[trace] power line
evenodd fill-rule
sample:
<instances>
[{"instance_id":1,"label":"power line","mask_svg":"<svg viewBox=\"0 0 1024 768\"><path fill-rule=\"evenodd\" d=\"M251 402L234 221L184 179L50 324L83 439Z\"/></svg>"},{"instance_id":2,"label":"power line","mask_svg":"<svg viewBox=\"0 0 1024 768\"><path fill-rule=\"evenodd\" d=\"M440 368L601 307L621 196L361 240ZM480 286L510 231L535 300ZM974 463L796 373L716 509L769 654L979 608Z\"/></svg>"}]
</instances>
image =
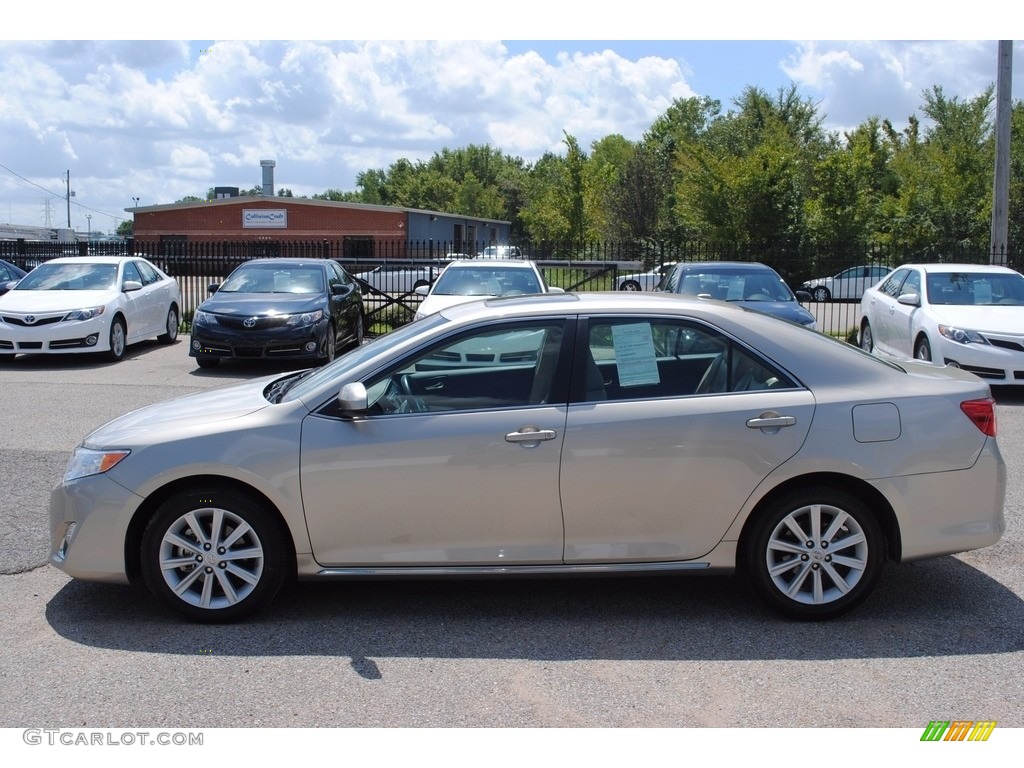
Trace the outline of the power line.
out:
<instances>
[{"instance_id":1,"label":"power line","mask_svg":"<svg viewBox=\"0 0 1024 768\"><path fill-rule=\"evenodd\" d=\"M25 177L15 171L0 163L1 168L21 180L45 192L55 198L65 199L65 195L54 193L52 191ZM75 201L70 201L78 208L116 219L123 219L124 217L90 207Z\"/></svg>"}]
</instances>

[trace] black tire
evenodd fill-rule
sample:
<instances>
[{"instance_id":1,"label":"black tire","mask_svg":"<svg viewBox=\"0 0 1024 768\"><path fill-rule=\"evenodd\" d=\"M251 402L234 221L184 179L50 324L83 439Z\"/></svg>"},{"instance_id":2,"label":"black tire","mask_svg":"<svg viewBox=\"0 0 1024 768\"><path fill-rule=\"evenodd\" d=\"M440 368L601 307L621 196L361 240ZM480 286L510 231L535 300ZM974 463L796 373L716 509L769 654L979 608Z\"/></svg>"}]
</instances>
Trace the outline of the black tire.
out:
<instances>
[{"instance_id":1,"label":"black tire","mask_svg":"<svg viewBox=\"0 0 1024 768\"><path fill-rule=\"evenodd\" d=\"M220 359L216 357L204 356L196 356L196 362L199 367L203 369L210 369L218 367L220 362Z\"/></svg>"},{"instance_id":2,"label":"black tire","mask_svg":"<svg viewBox=\"0 0 1024 768\"><path fill-rule=\"evenodd\" d=\"M873 334L870 325L866 320L862 323L859 340L859 344L861 349L869 353L873 352Z\"/></svg>"},{"instance_id":3,"label":"black tire","mask_svg":"<svg viewBox=\"0 0 1024 768\"><path fill-rule=\"evenodd\" d=\"M794 619L815 621L835 618L855 608L870 594L880 575L885 555L883 535L877 522L863 501L843 490L827 486L816 486L795 491L771 503L757 518L744 541L743 566L755 590L774 609ZM822 533L820 541L811 540L814 529ZM796 536L795 530L806 532L805 536Z\"/></svg>"},{"instance_id":4,"label":"black tire","mask_svg":"<svg viewBox=\"0 0 1024 768\"><path fill-rule=\"evenodd\" d=\"M363 343L365 331L365 323L362 311L360 311L357 316L353 336L353 341L349 344L350 348L359 348Z\"/></svg>"},{"instance_id":5,"label":"black tire","mask_svg":"<svg viewBox=\"0 0 1024 768\"><path fill-rule=\"evenodd\" d=\"M275 515L253 498L232 490L211 488L178 493L163 503L148 524L143 534L141 549L141 570L148 588L165 607L189 620L202 623L226 623L246 617L266 606L275 596L285 580L290 561L285 544L288 539Z\"/></svg>"},{"instance_id":6,"label":"black tire","mask_svg":"<svg viewBox=\"0 0 1024 768\"><path fill-rule=\"evenodd\" d=\"M813 289L812 294L812 298L817 302L821 302L830 301L831 297L830 291L825 286L820 286Z\"/></svg>"},{"instance_id":7,"label":"black tire","mask_svg":"<svg viewBox=\"0 0 1024 768\"><path fill-rule=\"evenodd\" d=\"M619 290L624 291L641 291L642 289L641 285L637 281L631 280L627 280L620 285Z\"/></svg>"},{"instance_id":8,"label":"black tire","mask_svg":"<svg viewBox=\"0 0 1024 768\"><path fill-rule=\"evenodd\" d=\"M324 365L328 364L335 359L337 351L337 335L335 327L332 322L328 327L320 344L319 362Z\"/></svg>"},{"instance_id":9,"label":"black tire","mask_svg":"<svg viewBox=\"0 0 1024 768\"><path fill-rule=\"evenodd\" d=\"M163 344L173 344L177 339L179 328L179 319L177 307L172 304L169 308L165 323L165 333L158 336L158 341Z\"/></svg>"},{"instance_id":10,"label":"black tire","mask_svg":"<svg viewBox=\"0 0 1024 768\"><path fill-rule=\"evenodd\" d=\"M930 362L932 361L932 354L930 344L927 337L921 336L916 342L914 348L914 358L918 360Z\"/></svg>"},{"instance_id":11,"label":"black tire","mask_svg":"<svg viewBox=\"0 0 1024 768\"><path fill-rule=\"evenodd\" d=\"M111 324L109 335L109 349L107 352L107 358L114 362L119 362L125 357L127 344L126 333L126 326L123 319L119 316L114 318Z\"/></svg>"}]
</instances>

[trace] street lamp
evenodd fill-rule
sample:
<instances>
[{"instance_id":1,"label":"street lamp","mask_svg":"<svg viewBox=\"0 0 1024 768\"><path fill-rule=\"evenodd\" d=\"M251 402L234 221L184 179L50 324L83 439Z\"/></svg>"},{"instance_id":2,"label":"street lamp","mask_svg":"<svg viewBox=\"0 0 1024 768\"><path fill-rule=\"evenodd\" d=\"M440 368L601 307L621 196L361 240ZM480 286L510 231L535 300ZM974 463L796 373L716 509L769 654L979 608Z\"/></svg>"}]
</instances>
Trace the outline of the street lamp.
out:
<instances>
[{"instance_id":1,"label":"street lamp","mask_svg":"<svg viewBox=\"0 0 1024 768\"><path fill-rule=\"evenodd\" d=\"M131 197L132 201L133 199L134 207L138 207L140 198L138 197L134 197L135 196Z\"/></svg>"},{"instance_id":2,"label":"street lamp","mask_svg":"<svg viewBox=\"0 0 1024 768\"><path fill-rule=\"evenodd\" d=\"M90 241L91 239L91 214L87 214L86 216L88 224L86 225L88 226L87 233L87 237Z\"/></svg>"}]
</instances>

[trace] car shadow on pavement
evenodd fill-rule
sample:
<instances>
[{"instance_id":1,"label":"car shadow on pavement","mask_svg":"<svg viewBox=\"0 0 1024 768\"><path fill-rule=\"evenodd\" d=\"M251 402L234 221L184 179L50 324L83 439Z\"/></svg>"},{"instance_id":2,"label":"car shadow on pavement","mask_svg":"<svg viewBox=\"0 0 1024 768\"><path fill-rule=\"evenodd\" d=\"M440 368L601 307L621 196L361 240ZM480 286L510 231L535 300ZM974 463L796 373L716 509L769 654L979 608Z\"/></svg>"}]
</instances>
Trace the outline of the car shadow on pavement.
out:
<instances>
[{"instance_id":1,"label":"car shadow on pavement","mask_svg":"<svg viewBox=\"0 0 1024 768\"><path fill-rule=\"evenodd\" d=\"M106 368L123 364L135 358L142 358L157 351L174 347L183 344L181 339L165 344L152 339L134 343L127 347L123 359L116 362L108 358L105 352L96 352L40 354L22 353L16 355L13 360L6 361L0 370L30 370L37 371L79 369L86 370Z\"/></svg>"},{"instance_id":2,"label":"car shadow on pavement","mask_svg":"<svg viewBox=\"0 0 1024 768\"><path fill-rule=\"evenodd\" d=\"M374 658L420 658L570 660L816 660L924 657L1008 653L1024 650L1024 602L1002 584L955 557L887 567L875 592L864 605L840 619L819 623L792 622L772 612L756 598L743 579L729 576L510 580L303 583L287 587L269 608L246 622L228 625L193 625L167 614L140 588L71 581L47 604L46 619L58 634L73 642L104 649L191 655L202 649L221 656L347 656L355 672L370 679L379 674Z\"/></svg>"}]
</instances>

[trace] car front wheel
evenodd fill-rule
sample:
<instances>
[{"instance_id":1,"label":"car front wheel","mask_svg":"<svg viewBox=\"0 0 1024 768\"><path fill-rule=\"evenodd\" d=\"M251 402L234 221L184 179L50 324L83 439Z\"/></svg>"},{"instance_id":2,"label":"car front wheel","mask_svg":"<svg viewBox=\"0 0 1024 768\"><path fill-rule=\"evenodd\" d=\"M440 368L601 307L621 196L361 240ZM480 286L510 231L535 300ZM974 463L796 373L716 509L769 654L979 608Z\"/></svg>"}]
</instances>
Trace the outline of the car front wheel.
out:
<instances>
[{"instance_id":1,"label":"car front wheel","mask_svg":"<svg viewBox=\"0 0 1024 768\"><path fill-rule=\"evenodd\" d=\"M915 344L914 353L914 357L919 360L930 362L932 361L932 356L930 344L927 338L922 336Z\"/></svg>"},{"instance_id":2,"label":"car front wheel","mask_svg":"<svg viewBox=\"0 0 1024 768\"><path fill-rule=\"evenodd\" d=\"M744 565L755 589L768 604L789 617L802 620L825 620L844 614L862 602L872 590L881 572L884 555L883 537L877 522L865 504L856 497L840 489L823 486L804 489L789 494L772 503L756 521L744 549Z\"/></svg>"},{"instance_id":3,"label":"car front wheel","mask_svg":"<svg viewBox=\"0 0 1024 768\"><path fill-rule=\"evenodd\" d=\"M124 321L120 317L116 317L112 322L109 335L109 346L108 355L109 359L115 362L121 361L124 358L126 350L126 329Z\"/></svg>"},{"instance_id":4,"label":"car front wheel","mask_svg":"<svg viewBox=\"0 0 1024 768\"><path fill-rule=\"evenodd\" d=\"M831 295L828 289L822 285L813 290L812 295L816 302L825 302L830 300Z\"/></svg>"},{"instance_id":5,"label":"car front wheel","mask_svg":"<svg viewBox=\"0 0 1024 768\"><path fill-rule=\"evenodd\" d=\"M319 359L322 364L328 364L335 359L337 350L337 336L335 328L331 323L328 327L321 342L320 347Z\"/></svg>"},{"instance_id":6,"label":"car front wheel","mask_svg":"<svg viewBox=\"0 0 1024 768\"><path fill-rule=\"evenodd\" d=\"M632 280L628 280L623 282L620 286L620 291L641 291L641 287L639 283Z\"/></svg>"},{"instance_id":7,"label":"car front wheel","mask_svg":"<svg viewBox=\"0 0 1024 768\"><path fill-rule=\"evenodd\" d=\"M191 620L204 623L229 622L248 616L270 602L283 584L289 560L281 527L264 505L247 495L230 490L212 488L205 490L181 492L165 501L144 530L141 550L142 572L147 586L165 607Z\"/></svg>"}]
</instances>

